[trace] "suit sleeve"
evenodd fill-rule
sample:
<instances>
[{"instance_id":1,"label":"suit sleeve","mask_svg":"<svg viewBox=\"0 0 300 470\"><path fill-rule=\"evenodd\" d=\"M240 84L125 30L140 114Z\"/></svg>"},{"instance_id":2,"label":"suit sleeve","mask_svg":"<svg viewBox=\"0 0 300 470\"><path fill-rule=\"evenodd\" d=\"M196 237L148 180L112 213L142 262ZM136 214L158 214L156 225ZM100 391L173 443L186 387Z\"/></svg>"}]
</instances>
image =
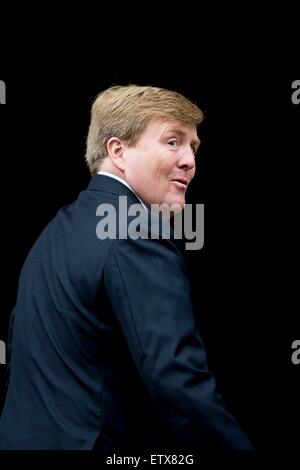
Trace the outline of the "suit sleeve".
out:
<instances>
[{"instance_id":1,"label":"suit sleeve","mask_svg":"<svg viewBox=\"0 0 300 470\"><path fill-rule=\"evenodd\" d=\"M235 420L227 410L220 396L216 393L214 377L208 369L205 350L196 325L190 295L190 288L186 273L183 257L174 241L161 239L157 240L145 239L114 240L105 267L105 282L108 296L121 327L138 370L155 404L174 437L174 441L179 445L201 447L204 442L213 447L226 450L251 450L252 446Z\"/></svg>"}]
</instances>

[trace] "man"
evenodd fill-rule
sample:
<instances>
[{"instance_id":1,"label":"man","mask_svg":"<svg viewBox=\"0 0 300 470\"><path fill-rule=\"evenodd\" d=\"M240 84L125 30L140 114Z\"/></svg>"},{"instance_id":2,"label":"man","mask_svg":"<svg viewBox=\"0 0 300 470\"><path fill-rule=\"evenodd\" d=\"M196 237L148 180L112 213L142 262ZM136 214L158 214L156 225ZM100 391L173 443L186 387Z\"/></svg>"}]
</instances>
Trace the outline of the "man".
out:
<instances>
[{"instance_id":1,"label":"man","mask_svg":"<svg viewBox=\"0 0 300 470\"><path fill-rule=\"evenodd\" d=\"M154 204L184 208L186 190L195 173L195 154L200 143L196 129L204 117L198 107L180 94L162 88L131 86L113 87L100 94L94 103L87 144L86 160L93 177L87 190L82 192L74 203L60 210L43 232L28 255L21 273L17 300L10 326L10 345L11 353L7 395L0 423L1 449L97 449L108 451L138 446L145 449L169 446L175 448L251 449L250 443L215 391L215 381L207 366L205 352L196 326L190 298L190 289L180 248L172 235L167 239L147 224ZM133 237L126 231L132 218L124 219L120 206L120 197L125 197L129 208L138 203L145 216L140 228L147 237ZM111 206L117 215L117 236L106 237L99 233L99 223Z\"/></svg>"}]
</instances>

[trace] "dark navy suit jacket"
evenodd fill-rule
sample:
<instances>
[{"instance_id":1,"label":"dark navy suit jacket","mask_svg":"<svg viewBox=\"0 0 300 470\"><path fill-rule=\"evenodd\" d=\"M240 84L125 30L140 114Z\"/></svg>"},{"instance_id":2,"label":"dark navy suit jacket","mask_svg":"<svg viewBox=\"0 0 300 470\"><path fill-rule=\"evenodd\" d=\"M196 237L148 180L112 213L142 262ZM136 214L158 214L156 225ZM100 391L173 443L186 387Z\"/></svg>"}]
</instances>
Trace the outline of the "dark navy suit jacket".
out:
<instances>
[{"instance_id":1,"label":"dark navy suit jacket","mask_svg":"<svg viewBox=\"0 0 300 470\"><path fill-rule=\"evenodd\" d=\"M96 226L99 220L95 213L99 204L109 203L114 205L118 217L118 198L122 195L128 197L129 204L139 203L137 197L123 184L107 176L99 175L93 177L87 190L82 192L74 203L61 209L41 234L28 255L20 275L17 300L10 323L8 385L6 399L0 422L0 449L101 449L107 451L137 446L148 448L170 445L178 448L211 446L222 449L251 449L250 443L215 391L215 379L208 369L204 348L196 326L190 298L190 288L181 251L175 239L99 239L96 235Z\"/></svg>"}]
</instances>

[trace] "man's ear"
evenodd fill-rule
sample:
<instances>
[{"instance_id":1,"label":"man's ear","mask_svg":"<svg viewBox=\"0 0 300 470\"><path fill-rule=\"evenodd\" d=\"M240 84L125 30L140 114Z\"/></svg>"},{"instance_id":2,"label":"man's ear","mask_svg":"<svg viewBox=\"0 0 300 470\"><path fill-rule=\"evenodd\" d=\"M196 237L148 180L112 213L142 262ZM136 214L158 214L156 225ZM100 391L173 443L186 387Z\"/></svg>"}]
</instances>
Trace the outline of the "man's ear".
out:
<instances>
[{"instance_id":1,"label":"man's ear","mask_svg":"<svg viewBox=\"0 0 300 470\"><path fill-rule=\"evenodd\" d=\"M111 137L108 141L106 146L107 150L107 152L112 162L119 170L124 171L125 169L125 162L123 156L123 155L125 148L125 143L120 139L116 137Z\"/></svg>"}]
</instances>

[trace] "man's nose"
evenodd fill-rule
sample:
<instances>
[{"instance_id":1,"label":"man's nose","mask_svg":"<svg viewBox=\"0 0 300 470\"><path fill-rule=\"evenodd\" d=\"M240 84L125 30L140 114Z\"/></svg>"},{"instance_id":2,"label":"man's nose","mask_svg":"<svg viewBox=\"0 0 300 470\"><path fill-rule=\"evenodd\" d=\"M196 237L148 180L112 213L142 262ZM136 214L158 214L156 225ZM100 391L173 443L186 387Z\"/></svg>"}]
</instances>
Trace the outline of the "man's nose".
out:
<instances>
[{"instance_id":1,"label":"man's nose","mask_svg":"<svg viewBox=\"0 0 300 470\"><path fill-rule=\"evenodd\" d=\"M190 148L186 148L183 153L178 163L178 165L179 167L184 169L187 170L193 169L195 166L195 155L192 149Z\"/></svg>"}]
</instances>

